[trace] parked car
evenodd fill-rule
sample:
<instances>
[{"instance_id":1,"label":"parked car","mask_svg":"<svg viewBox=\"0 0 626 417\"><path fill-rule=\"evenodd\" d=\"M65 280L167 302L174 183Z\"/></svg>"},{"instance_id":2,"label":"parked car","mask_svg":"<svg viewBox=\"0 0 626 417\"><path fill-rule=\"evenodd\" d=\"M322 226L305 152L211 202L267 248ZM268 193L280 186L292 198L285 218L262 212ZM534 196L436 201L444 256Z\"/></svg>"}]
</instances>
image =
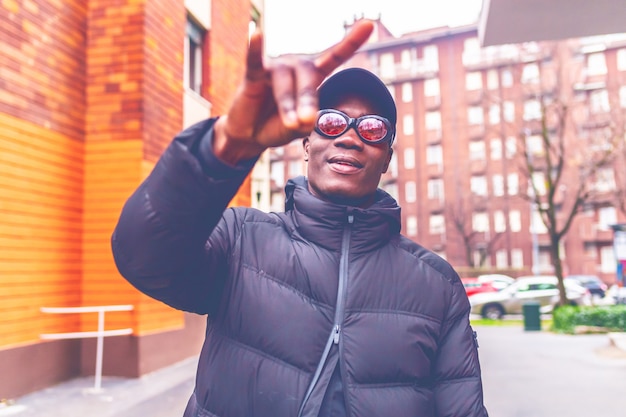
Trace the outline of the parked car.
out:
<instances>
[{"instance_id":1,"label":"parked car","mask_svg":"<svg viewBox=\"0 0 626 417\"><path fill-rule=\"evenodd\" d=\"M466 278L462 278L461 280L467 293L468 297L475 294L483 292L494 292L499 290L493 286L491 282L482 282L476 277L468 277Z\"/></svg>"},{"instance_id":2,"label":"parked car","mask_svg":"<svg viewBox=\"0 0 626 417\"><path fill-rule=\"evenodd\" d=\"M598 276L592 275L568 275L564 280L572 280L576 282L586 288L590 291L592 295L600 298L604 298L608 287Z\"/></svg>"},{"instance_id":3,"label":"parked car","mask_svg":"<svg viewBox=\"0 0 626 417\"><path fill-rule=\"evenodd\" d=\"M507 275L501 274L482 274L476 278L481 282L489 283L498 290L504 289L514 282L515 282L515 279Z\"/></svg>"},{"instance_id":4,"label":"parked car","mask_svg":"<svg viewBox=\"0 0 626 417\"><path fill-rule=\"evenodd\" d=\"M499 319L508 314L522 314L524 304L530 301L539 302L541 313L550 313L559 301L558 281L556 276L542 275L544 276L526 276L517 278L514 283L499 291L495 292L478 293L469 297L472 314L480 315L485 318ZM583 287L572 280L564 281L568 299L572 305L591 305L591 296L589 290Z\"/></svg>"}]
</instances>

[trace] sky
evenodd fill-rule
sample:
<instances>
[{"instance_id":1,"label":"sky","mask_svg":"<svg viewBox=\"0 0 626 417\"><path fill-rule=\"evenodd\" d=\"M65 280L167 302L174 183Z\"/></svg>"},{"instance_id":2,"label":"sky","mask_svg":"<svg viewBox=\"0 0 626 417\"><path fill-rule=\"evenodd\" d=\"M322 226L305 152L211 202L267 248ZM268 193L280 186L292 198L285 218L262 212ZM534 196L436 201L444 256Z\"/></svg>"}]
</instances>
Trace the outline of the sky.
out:
<instances>
[{"instance_id":1,"label":"sky","mask_svg":"<svg viewBox=\"0 0 626 417\"><path fill-rule=\"evenodd\" d=\"M482 0L265 0L265 31L266 55L275 56L288 53L315 53L323 50L340 40L344 34L344 23L351 23L355 16L375 19L380 16L381 20L394 36L399 36L405 33L446 25L451 27L476 22L482 5Z\"/></svg>"}]
</instances>

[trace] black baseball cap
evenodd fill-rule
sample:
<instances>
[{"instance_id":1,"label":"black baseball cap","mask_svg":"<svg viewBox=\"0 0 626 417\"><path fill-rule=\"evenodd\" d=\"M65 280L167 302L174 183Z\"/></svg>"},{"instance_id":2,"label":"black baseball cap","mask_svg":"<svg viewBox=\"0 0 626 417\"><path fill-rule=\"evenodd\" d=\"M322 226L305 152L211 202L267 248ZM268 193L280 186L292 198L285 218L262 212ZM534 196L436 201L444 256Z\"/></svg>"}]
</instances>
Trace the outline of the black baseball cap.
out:
<instances>
[{"instance_id":1,"label":"black baseball cap","mask_svg":"<svg viewBox=\"0 0 626 417\"><path fill-rule=\"evenodd\" d=\"M380 113L378 114L388 119L392 126L395 132L397 120L397 114L395 102L389 90L380 78L373 73L363 68L352 67L334 73L323 82L318 89L319 105L321 109L332 108L342 98L348 94L354 94L365 98L375 106Z\"/></svg>"}]
</instances>

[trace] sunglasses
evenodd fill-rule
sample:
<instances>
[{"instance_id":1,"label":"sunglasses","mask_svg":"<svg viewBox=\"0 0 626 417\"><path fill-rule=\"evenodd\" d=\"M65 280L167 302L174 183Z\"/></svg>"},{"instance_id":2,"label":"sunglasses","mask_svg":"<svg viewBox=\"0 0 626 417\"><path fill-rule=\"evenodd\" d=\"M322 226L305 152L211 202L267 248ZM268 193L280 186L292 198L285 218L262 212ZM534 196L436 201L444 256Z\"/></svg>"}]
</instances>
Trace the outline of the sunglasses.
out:
<instances>
[{"instance_id":1,"label":"sunglasses","mask_svg":"<svg viewBox=\"0 0 626 417\"><path fill-rule=\"evenodd\" d=\"M362 142L369 144L375 144L387 142L391 145L394 137L394 133L391 124L386 118L376 115L367 115L356 118L352 118L340 111L333 109L319 110L314 129L318 134L326 138L335 138L342 135L351 128L354 128Z\"/></svg>"}]
</instances>

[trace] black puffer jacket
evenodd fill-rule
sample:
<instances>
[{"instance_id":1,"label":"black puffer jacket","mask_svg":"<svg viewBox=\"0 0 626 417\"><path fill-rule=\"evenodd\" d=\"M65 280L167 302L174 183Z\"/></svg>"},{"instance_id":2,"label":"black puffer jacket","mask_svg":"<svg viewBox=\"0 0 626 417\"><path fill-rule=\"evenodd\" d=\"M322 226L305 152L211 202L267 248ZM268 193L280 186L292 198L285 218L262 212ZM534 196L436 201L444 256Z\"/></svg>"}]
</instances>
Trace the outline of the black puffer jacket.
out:
<instances>
[{"instance_id":1,"label":"black puffer jacket","mask_svg":"<svg viewBox=\"0 0 626 417\"><path fill-rule=\"evenodd\" d=\"M196 156L199 138L203 137L212 124L210 120L181 133L165 152L152 173L127 202L111 241L119 271L138 289L177 308L211 316L199 364L196 387L184 416L239 417L276 417L317 416L334 370L338 364L344 393L343 412L352 417L424 417L428 416L487 417L482 400L482 389L476 344L469 322L469 304L462 285L455 271L441 258L400 235L400 209L389 195L379 190L376 204L366 209L334 205L311 196L303 177L288 182L286 212L268 214L249 208L224 209L249 169L218 168L214 160L203 165Z\"/></svg>"}]
</instances>

